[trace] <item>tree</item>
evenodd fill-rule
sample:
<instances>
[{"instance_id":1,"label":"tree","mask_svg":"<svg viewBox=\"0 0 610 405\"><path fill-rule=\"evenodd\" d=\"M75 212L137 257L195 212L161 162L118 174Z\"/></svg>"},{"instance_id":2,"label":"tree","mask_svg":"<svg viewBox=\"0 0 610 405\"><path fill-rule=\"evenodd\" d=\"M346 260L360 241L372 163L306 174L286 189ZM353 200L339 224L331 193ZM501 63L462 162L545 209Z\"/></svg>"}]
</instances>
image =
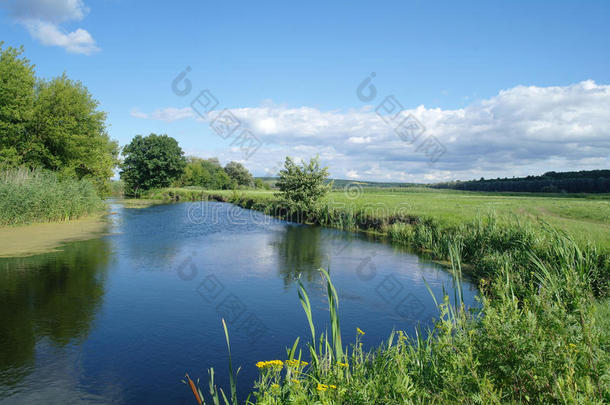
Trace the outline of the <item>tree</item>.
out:
<instances>
[{"instance_id":1,"label":"tree","mask_svg":"<svg viewBox=\"0 0 610 405\"><path fill-rule=\"evenodd\" d=\"M175 183L180 186L196 186L208 189L229 189L234 181L229 176L222 167L217 158L204 159L196 157L187 157L187 163L184 174Z\"/></svg>"},{"instance_id":2,"label":"tree","mask_svg":"<svg viewBox=\"0 0 610 405\"><path fill-rule=\"evenodd\" d=\"M36 88L36 97L31 126L28 138L21 153L24 161L31 165L61 172L80 179L85 178L90 180L100 193L107 193L111 189L109 180L118 161L118 143L109 138L105 125L106 113L98 110L99 103L80 82L71 80L64 74L49 81L38 81Z\"/></svg>"},{"instance_id":3,"label":"tree","mask_svg":"<svg viewBox=\"0 0 610 405\"><path fill-rule=\"evenodd\" d=\"M34 103L34 89L36 80L34 70L34 65L30 64L29 60L20 56L24 51L22 47L18 49L10 47L2 50L3 42L0 42L0 169L4 168L15 167L23 163L21 152L24 143L27 138L27 131L32 115Z\"/></svg>"},{"instance_id":4,"label":"tree","mask_svg":"<svg viewBox=\"0 0 610 405\"><path fill-rule=\"evenodd\" d=\"M109 138L105 125L106 114L98 109L99 104L80 82L71 80L64 74L49 81L36 79L33 65L26 59L21 57L24 48L15 49L10 47L3 49L0 41L0 169L17 166L38 167L48 169L81 179L88 178L101 194L109 191L109 180L117 163L118 151L118 144Z\"/></svg>"},{"instance_id":5,"label":"tree","mask_svg":"<svg viewBox=\"0 0 610 405\"><path fill-rule=\"evenodd\" d=\"M213 181L212 174L206 167L201 158L193 157L186 157L186 166L183 175L177 180L176 185L181 186L193 186L206 187Z\"/></svg>"},{"instance_id":6,"label":"tree","mask_svg":"<svg viewBox=\"0 0 610 405\"><path fill-rule=\"evenodd\" d=\"M125 181L125 193L129 196L138 196L140 192L151 188L168 187L172 182L183 174L186 164L183 152L176 140L166 135L151 134L145 137L138 135L127 145L123 149L124 160L122 164L121 179Z\"/></svg>"},{"instance_id":7,"label":"tree","mask_svg":"<svg viewBox=\"0 0 610 405\"><path fill-rule=\"evenodd\" d=\"M201 161L201 165L207 170L211 173L211 181L207 184L201 186L206 188L215 190L226 189L230 189L232 181L223 168L217 158L209 158Z\"/></svg>"},{"instance_id":8,"label":"tree","mask_svg":"<svg viewBox=\"0 0 610 405\"><path fill-rule=\"evenodd\" d=\"M277 195L285 200L301 209L311 209L315 203L329 191L332 185L326 183L329 175L327 167L320 167L319 158L317 157L311 159L307 165L303 160L299 166L289 157L287 157L284 164L284 168L279 171L279 179L276 184L280 191Z\"/></svg>"},{"instance_id":9,"label":"tree","mask_svg":"<svg viewBox=\"0 0 610 405\"><path fill-rule=\"evenodd\" d=\"M252 185L254 181L253 177L247 169L240 163L232 161L227 164L224 169L228 176L232 179L236 181L238 185L248 186Z\"/></svg>"}]
</instances>

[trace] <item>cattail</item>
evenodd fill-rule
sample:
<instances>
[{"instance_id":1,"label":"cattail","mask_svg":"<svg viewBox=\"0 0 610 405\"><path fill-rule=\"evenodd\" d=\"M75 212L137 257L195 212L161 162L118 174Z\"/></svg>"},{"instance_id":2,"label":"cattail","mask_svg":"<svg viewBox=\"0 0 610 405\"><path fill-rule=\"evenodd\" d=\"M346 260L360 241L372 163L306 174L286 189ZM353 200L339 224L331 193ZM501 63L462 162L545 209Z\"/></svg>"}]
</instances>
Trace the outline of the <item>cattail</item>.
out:
<instances>
[{"instance_id":1,"label":"cattail","mask_svg":"<svg viewBox=\"0 0 610 405\"><path fill-rule=\"evenodd\" d=\"M188 374L187 372L186 377L187 379L190 387L199 405L203 404L202 403L202 399L200 397L196 387L194 383Z\"/></svg>"}]
</instances>

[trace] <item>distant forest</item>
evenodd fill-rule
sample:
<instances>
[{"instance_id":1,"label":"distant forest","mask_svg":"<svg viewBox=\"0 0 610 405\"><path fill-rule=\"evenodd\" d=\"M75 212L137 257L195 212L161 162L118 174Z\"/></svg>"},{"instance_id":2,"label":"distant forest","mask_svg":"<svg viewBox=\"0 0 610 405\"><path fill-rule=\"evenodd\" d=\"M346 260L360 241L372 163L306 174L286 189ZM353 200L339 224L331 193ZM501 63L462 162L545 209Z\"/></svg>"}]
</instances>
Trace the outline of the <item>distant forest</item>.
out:
<instances>
[{"instance_id":1,"label":"distant forest","mask_svg":"<svg viewBox=\"0 0 610 405\"><path fill-rule=\"evenodd\" d=\"M610 193L610 170L590 170L592 171L555 172L551 171L539 176L530 176L519 178L508 178L486 179L482 178L478 180L449 182L430 185L430 187L474 191L485 191L494 192L498 191L515 192L538 192L561 193Z\"/></svg>"}]
</instances>

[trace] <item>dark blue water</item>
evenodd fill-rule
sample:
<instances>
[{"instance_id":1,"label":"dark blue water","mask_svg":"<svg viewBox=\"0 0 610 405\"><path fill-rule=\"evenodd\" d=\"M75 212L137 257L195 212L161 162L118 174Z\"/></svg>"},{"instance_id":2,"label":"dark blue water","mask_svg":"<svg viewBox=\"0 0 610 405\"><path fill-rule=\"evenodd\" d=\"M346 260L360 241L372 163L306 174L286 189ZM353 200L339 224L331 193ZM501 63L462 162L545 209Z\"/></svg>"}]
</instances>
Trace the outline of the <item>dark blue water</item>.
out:
<instances>
[{"instance_id":1,"label":"dark blue water","mask_svg":"<svg viewBox=\"0 0 610 405\"><path fill-rule=\"evenodd\" d=\"M354 340L357 326L366 332L362 342L372 348L388 337L393 328L413 334L418 323L425 328L438 313L423 278L439 298L444 287L452 294L451 277L444 269L417 256L357 234L284 222L224 203L207 202L161 205L143 209L128 209L113 205L108 235L97 239L67 244L58 252L17 259L0 259L0 403L103 403L194 404L189 388L180 382L185 373L202 379L202 389L207 392L207 368L215 367L218 385L228 387L228 356L220 318L228 321L234 365L242 367L237 380L240 394L249 392L257 373L255 361L285 358L285 350L299 335L305 341L310 332L297 296L296 281L300 276L309 292L319 332L329 318L324 286L318 267L328 268L339 294L339 305L344 344ZM465 303L473 304L476 292L473 286L464 282Z\"/></svg>"}]
</instances>

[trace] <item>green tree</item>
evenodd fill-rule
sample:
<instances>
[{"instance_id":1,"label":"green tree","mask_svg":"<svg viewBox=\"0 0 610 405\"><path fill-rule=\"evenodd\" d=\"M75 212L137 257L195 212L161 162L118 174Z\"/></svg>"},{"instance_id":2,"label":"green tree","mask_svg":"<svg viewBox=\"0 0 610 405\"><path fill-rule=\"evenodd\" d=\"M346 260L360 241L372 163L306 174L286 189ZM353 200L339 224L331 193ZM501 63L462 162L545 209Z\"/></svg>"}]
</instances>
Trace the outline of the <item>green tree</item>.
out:
<instances>
[{"instance_id":1,"label":"green tree","mask_svg":"<svg viewBox=\"0 0 610 405\"><path fill-rule=\"evenodd\" d=\"M263 189L265 185L261 178L256 178L254 182L254 184L255 188L259 189Z\"/></svg>"},{"instance_id":2,"label":"green tree","mask_svg":"<svg viewBox=\"0 0 610 405\"><path fill-rule=\"evenodd\" d=\"M238 185L248 186L252 185L254 181L253 177L249 171L240 163L233 161L227 164L224 169L230 178L237 182Z\"/></svg>"},{"instance_id":3,"label":"green tree","mask_svg":"<svg viewBox=\"0 0 610 405\"><path fill-rule=\"evenodd\" d=\"M34 65L30 64L29 60L21 56L24 51L22 47L18 49L10 47L3 49L3 42L0 42L0 169L14 167L23 163L21 155L23 144L27 137L27 131L32 115L34 103L34 89L36 80L34 69Z\"/></svg>"},{"instance_id":4,"label":"green tree","mask_svg":"<svg viewBox=\"0 0 610 405\"><path fill-rule=\"evenodd\" d=\"M203 163L203 159L195 157L187 157L185 170L182 176L176 181L176 185L181 186L192 186L207 187L212 181L212 173L207 169Z\"/></svg>"},{"instance_id":5,"label":"green tree","mask_svg":"<svg viewBox=\"0 0 610 405\"><path fill-rule=\"evenodd\" d=\"M284 168L280 170L279 179L276 184L277 187L280 191L277 195L286 201L302 209L309 209L313 207L315 203L329 191L332 186L331 184L326 184L329 175L327 167L320 167L319 157L311 158L308 164L302 161L300 165L296 164L291 157L287 157L284 164Z\"/></svg>"},{"instance_id":6,"label":"green tree","mask_svg":"<svg viewBox=\"0 0 610 405\"><path fill-rule=\"evenodd\" d=\"M138 135L132 139L131 143L124 147L122 152L125 158L122 164L121 179L125 181L125 194L129 196L138 196L141 191L161 187L167 187L184 173L186 162L181 148L175 139L166 135L151 134L145 137Z\"/></svg>"},{"instance_id":7,"label":"green tree","mask_svg":"<svg viewBox=\"0 0 610 405\"><path fill-rule=\"evenodd\" d=\"M227 174L220 164L217 158L204 159L196 157L188 157L184 174L176 181L176 185L183 186L196 186L208 189L230 189L234 181Z\"/></svg>"},{"instance_id":8,"label":"green tree","mask_svg":"<svg viewBox=\"0 0 610 405\"><path fill-rule=\"evenodd\" d=\"M236 182L229 177L224 170L220 170L216 172L213 185L209 188L218 190L223 189L230 189L235 188Z\"/></svg>"},{"instance_id":9,"label":"green tree","mask_svg":"<svg viewBox=\"0 0 610 405\"><path fill-rule=\"evenodd\" d=\"M109 138L105 125L106 114L98 109L99 104L80 82L71 80L64 74L49 81L36 79L33 65L25 58L21 57L24 48L15 49L10 47L3 49L0 41L0 169L23 165L31 168L38 167L48 169L81 179L86 178L94 184L99 193L107 193L109 189L109 180L117 163L118 151L118 144Z\"/></svg>"},{"instance_id":10,"label":"green tree","mask_svg":"<svg viewBox=\"0 0 610 405\"><path fill-rule=\"evenodd\" d=\"M42 167L74 176L80 179L85 178L90 180L99 192L104 194L110 192L110 178L118 161L118 144L109 137L105 126L106 113L98 110L99 103L80 82L71 80L64 74L49 81L39 81L36 87L36 99L28 138L21 153L24 161L29 165Z\"/></svg>"}]
</instances>

